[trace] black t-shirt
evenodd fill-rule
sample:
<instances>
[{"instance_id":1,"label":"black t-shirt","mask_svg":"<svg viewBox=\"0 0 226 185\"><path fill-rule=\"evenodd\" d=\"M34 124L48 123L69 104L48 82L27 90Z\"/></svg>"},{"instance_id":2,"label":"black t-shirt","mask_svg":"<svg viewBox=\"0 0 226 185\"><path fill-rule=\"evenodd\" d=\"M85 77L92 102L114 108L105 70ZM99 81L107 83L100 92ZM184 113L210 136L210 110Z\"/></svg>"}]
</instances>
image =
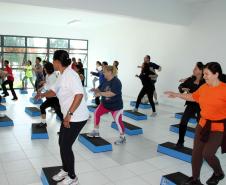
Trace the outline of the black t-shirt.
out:
<instances>
[{"instance_id":1,"label":"black t-shirt","mask_svg":"<svg viewBox=\"0 0 226 185\"><path fill-rule=\"evenodd\" d=\"M153 75L153 72L149 70L143 71L141 73L139 76L139 77L141 81L143 86L147 88L154 88L154 84L152 79L151 81L151 77L150 79L149 75Z\"/></svg>"},{"instance_id":2,"label":"black t-shirt","mask_svg":"<svg viewBox=\"0 0 226 185\"><path fill-rule=\"evenodd\" d=\"M101 102L103 103L104 107L110 110L114 111L123 109L122 91L122 85L120 80L116 77L115 76L112 80L108 81L105 79L101 85L97 88L102 92L110 91L117 95L110 97L106 97L102 96Z\"/></svg>"}]
</instances>

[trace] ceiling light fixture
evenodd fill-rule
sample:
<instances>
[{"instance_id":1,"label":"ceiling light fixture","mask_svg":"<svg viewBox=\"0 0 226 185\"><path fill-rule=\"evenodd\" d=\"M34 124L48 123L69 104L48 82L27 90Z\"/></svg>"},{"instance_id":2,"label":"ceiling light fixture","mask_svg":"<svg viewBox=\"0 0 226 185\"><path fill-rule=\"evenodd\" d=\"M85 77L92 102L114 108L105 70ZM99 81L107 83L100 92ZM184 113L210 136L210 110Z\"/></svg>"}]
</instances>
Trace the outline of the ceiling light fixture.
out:
<instances>
[{"instance_id":1,"label":"ceiling light fixture","mask_svg":"<svg viewBox=\"0 0 226 185\"><path fill-rule=\"evenodd\" d=\"M79 22L81 21L77 19L74 19L66 23L69 25Z\"/></svg>"}]
</instances>

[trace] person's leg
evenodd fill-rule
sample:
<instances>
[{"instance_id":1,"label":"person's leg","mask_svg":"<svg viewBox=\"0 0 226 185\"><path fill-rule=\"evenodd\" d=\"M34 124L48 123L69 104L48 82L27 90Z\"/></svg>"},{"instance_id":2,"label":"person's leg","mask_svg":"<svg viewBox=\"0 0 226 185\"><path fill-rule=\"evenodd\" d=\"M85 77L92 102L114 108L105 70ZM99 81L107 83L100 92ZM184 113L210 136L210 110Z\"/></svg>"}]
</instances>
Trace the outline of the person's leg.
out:
<instances>
[{"instance_id":1,"label":"person's leg","mask_svg":"<svg viewBox=\"0 0 226 185\"><path fill-rule=\"evenodd\" d=\"M140 91L138 96L137 99L135 109L135 111L137 111L139 106L141 102L141 100L144 96L146 94L145 89L146 88L142 87L141 91Z\"/></svg>"},{"instance_id":2,"label":"person's leg","mask_svg":"<svg viewBox=\"0 0 226 185\"><path fill-rule=\"evenodd\" d=\"M24 78L22 80L22 89L25 89L25 86L26 82L25 84L26 76L24 76Z\"/></svg>"},{"instance_id":3,"label":"person's leg","mask_svg":"<svg viewBox=\"0 0 226 185\"><path fill-rule=\"evenodd\" d=\"M6 85L10 83L8 82L10 81L6 80L2 83L3 94L4 92L5 96L8 96L9 95L6 88Z\"/></svg>"},{"instance_id":4,"label":"person's leg","mask_svg":"<svg viewBox=\"0 0 226 185\"><path fill-rule=\"evenodd\" d=\"M55 110L56 114L60 119L62 122L63 120L63 115L61 111L61 108L59 103L59 99L56 97L54 97L52 101L53 101L51 107Z\"/></svg>"},{"instance_id":5,"label":"person's leg","mask_svg":"<svg viewBox=\"0 0 226 185\"><path fill-rule=\"evenodd\" d=\"M13 100L16 100L17 98L17 96L14 89L13 84L14 82L13 81L9 81L9 85L11 92L13 96Z\"/></svg>"},{"instance_id":6,"label":"person's leg","mask_svg":"<svg viewBox=\"0 0 226 185\"><path fill-rule=\"evenodd\" d=\"M72 146L79 134L82 129L85 125L87 121L82 121L84 122L71 122L70 124L70 128L65 128L63 133L62 138L60 145L60 149L63 157L64 158L64 162L67 168L67 169L68 175L71 179L75 179L76 177L74 169L74 155L72 150Z\"/></svg>"},{"instance_id":7,"label":"person's leg","mask_svg":"<svg viewBox=\"0 0 226 185\"><path fill-rule=\"evenodd\" d=\"M30 82L32 85L34 89L35 87L35 85L33 81L32 77L29 77Z\"/></svg>"},{"instance_id":8,"label":"person's leg","mask_svg":"<svg viewBox=\"0 0 226 185\"><path fill-rule=\"evenodd\" d=\"M154 96L155 102L158 102L156 89L154 92Z\"/></svg>"},{"instance_id":9,"label":"person's leg","mask_svg":"<svg viewBox=\"0 0 226 185\"><path fill-rule=\"evenodd\" d=\"M100 97L96 97L95 99L95 103L97 106L100 105Z\"/></svg>"},{"instance_id":10,"label":"person's leg","mask_svg":"<svg viewBox=\"0 0 226 185\"><path fill-rule=\"evenodd\" d=\"M177 146L182 147L184 143L184 138L186 133L187 127L187 126L189 119L195 116L195 107L191 105L187 105L184 112L179 125L179 138L177 144Z\"/></svg>"},{"instance_id":11,"label":"person's leg","mask_svg":"<svg viewBox=\"0 0 226 185\"><path fill-rule=\"evenodd\" d=\"M51 106L51 98L47 98L46 101L43 102L40 106L41 118L41 122L38 126L40 127L47 126L46 121L46 109Z\"/></svg>"},{"instance_id":12,"label":"person's leg","mask_svg":"<svg viewBox=\"0 0 226 185\"><path fill-rule=\"evenodd\" d=\"M152 108L153 114L154 112L153 117L155 115L156 111L155 104L153 100L154 89L155 91L154 87L152 88L153 87L148 87L150 88L146 89L146 93L147 93L150 104Z\"/></svg>"}]
</instances>

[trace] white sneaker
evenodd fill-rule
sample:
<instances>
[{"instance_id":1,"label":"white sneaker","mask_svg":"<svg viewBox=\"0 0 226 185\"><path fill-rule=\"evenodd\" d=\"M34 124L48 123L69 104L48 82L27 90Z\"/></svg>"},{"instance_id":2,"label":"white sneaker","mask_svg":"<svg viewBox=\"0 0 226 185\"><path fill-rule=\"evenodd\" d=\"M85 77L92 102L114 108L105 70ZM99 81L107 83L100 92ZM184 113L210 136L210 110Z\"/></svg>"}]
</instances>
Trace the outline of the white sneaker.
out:
<instances>
[{"instance_id":1,"label":"white sneaker","mask_svg":"<svg viewBox=\"0 0 226 185\"><path fill-rule=\"evenodd\" d=\"M126 139L125 136L120 136L119 139L114 142L115 145L119 145L124 144L126 143Z\"/></svg>"},{"instance_id":2,"label":"white sneaker","mask_svg":"<svg viewBox=\"0 0 226 185\"><path fill-rule=\"evenodd\" d=\"M136 112L138 112L138 110L139 109L135 108L131 111Z\"/></svg>"},{"instance_id":3,"label":"white sneaker","mask_svg":"<svg viewBox=\"0 0 226 185\"><path fill-rule=\"evenodd\" d=\"M69 173L65 172L62 168L59 173L53 176L52 179L55 181L60 181L64 179L64 178L68 176L68 174Z\"/></svg>"},{"instance_id":4,"label":"white sneaker","mask_svg":"<svg viewBox=\"0 0 226 185\"><path fill-rule=\"evenodd\" d=\"M87 134L88 137L100 137L99 131L97 130L93 130L92 132L88 133Z\"/></svg>"},{"instance_id":5,"label":"white sneaker","mask_svg":"<svg viewBox=\"0 0 226 185\"><path fill-rule=\"evenodd\" d=\"M72 179L68 176L66 176L63 181L57 183L57 185L79 185L78 178L77 177L74 179Z\"/></svg>"}]
</instances>

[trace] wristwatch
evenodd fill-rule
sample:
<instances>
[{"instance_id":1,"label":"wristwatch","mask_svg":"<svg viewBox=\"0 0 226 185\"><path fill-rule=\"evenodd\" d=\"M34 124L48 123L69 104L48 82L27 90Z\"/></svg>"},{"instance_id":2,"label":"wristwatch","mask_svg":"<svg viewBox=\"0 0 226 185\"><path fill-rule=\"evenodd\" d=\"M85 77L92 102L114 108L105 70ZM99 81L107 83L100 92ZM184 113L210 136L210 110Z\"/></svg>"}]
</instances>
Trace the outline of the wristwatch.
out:
<instances>
[{"instance_id":1,"label":"wristwatch","mask_svg":"<svg viewBox=\"0 0 226 185\"><path fill-rule=\"evenodd\" d=\"M68 111L68 113L71 117L73 114L73 112Z\"/></svg>"}]
</instances>

